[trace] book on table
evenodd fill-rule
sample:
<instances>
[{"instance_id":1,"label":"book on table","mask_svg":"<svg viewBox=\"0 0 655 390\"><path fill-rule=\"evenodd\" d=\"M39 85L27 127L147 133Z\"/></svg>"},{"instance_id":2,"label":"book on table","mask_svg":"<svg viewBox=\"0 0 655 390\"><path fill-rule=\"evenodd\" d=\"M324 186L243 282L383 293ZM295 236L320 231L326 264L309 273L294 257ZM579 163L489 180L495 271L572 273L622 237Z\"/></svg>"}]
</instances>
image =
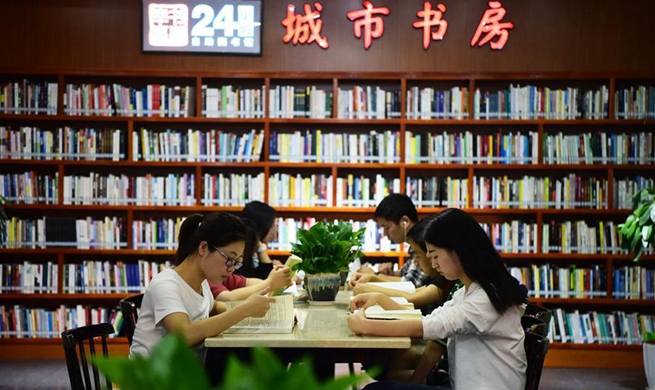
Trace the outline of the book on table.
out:
<instances>
[{"instance_id":1,"label":"book on table","mask_svg":"<svg viewBox=\"0 0 655 390\"><path fill-rule=\"evenodd\" d=\"M373 319L422 319L422 312L418 309L387 310L378 305L374 305L365 309L364 315L365 313L366 318Z\"/></svg>"},{"instance_id":2,"label":"book on table","mask_svg":"<svg viewBox=\"0 0 655 390\"><path fill-rule=\"evenodd\" d=\"M270 309L264 317L260 318L254 318L252 317L246 318L224 331L223 334L230 335L228 334L261 333L283 334L292 332L295 319L293 305L293 297L290 295L281 295L275 297L276 301L270 305ZM232 310L244 301L235 301L233 302L226 302L227 310Z\"/></svg>"},{"instance_id":3,"label":"book on table","mask_svg":"<svg viewBox=\"0 0 655 390\"><path fill-rule=\"evenodd\" d=\"M369 282L368 284L384 288L402 291L411 294L415 292L416 288L413 283L406 281L399 282Z\"/></svg>"}]
</instances>

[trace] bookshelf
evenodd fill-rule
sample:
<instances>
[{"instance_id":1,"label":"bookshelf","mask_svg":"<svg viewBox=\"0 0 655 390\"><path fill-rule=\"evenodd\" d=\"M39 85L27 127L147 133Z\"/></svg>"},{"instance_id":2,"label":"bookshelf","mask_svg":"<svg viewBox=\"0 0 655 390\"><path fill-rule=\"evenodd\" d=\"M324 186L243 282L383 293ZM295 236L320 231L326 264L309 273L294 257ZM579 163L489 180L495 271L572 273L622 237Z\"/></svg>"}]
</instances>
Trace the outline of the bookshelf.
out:
<instances>
[{"instance_id":1,"label":"bookshelf","mask_svg":"<svg viewBox=\"0 0 655 390\"><path fill-rule=\"evenodd\" d=\"M0 80L8 107L0 105L0 160L3 179L18 192L9 195L8 215L22 220L22 244L3 242L0 263L14 266L26 263L56 267L56 289L42 293L3 292L0 305L54 310L62 304L112 308L128 293L120 282L107 291L87 285L67 285L67 268L91 261L104 273L103 264L162 264L175 253L170 241L180 218L193 212L238 211L250 200L262 200L274 206L291 231L307 218L352 220L363 224L372 216L376 202L389 191L406 192L415 199L421 218L450 206L465 208L485 225L510 267L518 268L601 269L604 280L589 294L564 296L553 286L532 300L551 308L608 313L615 311L653 315L653 296L617 296L615 270L633 268L630 257L617 249L615 226L627 216L632 192L655 181L655 76L651 74L482 74L398 73L190 73L123 71L58 71L34 73L4 71ZM554 343L548 358L552 365L576 366L579 357L597 367L616 367L617 356L627 368L639 368L641 349L635 345ZM40 242L57 234L38 224L79 218L84 234L55 245ZM2 337L0 343L7 358L25 345L61 349L51 339L18 339ZM384 250L374 241L365 253L373 261L404 261L404 253ZM651 253L638 265L652 273L655 258ZM131 286L140 281L133 271L124 271ZM270 253L280 258L289 254L282 245ZM162 233L155 245L146 238L155 230ZM110 110L110 96L122 101ZM114 342L119 349L127 342L120 337Z\"/></svg>"}]
</instances>

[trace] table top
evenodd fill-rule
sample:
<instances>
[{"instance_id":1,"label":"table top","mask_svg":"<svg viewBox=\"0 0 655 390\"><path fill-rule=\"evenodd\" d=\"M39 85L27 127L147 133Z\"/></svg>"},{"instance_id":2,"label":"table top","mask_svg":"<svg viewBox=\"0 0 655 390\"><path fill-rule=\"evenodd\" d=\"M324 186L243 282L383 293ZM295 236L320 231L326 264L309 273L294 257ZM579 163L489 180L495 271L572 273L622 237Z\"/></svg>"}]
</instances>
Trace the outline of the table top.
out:
<instances>
[{"instance_id":1,"label":"table top","mask_svg":"<svg viewBox=\"0 0 655 390\"><path fill-rule=\"evenodd\" d=\"M350 298L350 291L340 291L335 304L327 306L316 306L304 303L295 307L298 321L291 334L233 334L221 335L205 339L205 348L248 348L258 346L263 346L271 348L334 348L357 349L405 349L411 347L411 338L404 337L357 336L348 328L346 320Z\"/></svg>"}]
</instances>

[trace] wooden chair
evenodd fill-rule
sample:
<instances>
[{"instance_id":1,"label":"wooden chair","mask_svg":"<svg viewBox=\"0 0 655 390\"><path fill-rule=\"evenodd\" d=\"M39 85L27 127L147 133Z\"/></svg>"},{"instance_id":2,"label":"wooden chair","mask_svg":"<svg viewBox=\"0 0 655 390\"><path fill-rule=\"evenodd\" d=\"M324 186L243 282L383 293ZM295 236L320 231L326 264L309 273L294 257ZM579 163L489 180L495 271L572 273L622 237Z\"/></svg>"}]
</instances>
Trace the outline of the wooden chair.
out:
<instances>
[{"instance_id":1,"label":"wooden chair","mask_svg":"<svg viewBox=\"0 0 655 390\"><path fill-rule=\"evenodd\" d=\"M525 335L524 345L527 359L526 380L525 390L538 390L541 375L545 358L549 345L549 339L536 333L528 332Z\"/></svg>"},{"instance_id":2,"label":"wooden chair","mask_svg":"<svg viewBox=\"0 0 655 390\"><path fill-rule=\"evenodd\" d=\"M96 366L91 363L91 370L93 373L93 384L91 381L89 370L90 357L96 355L96 345L94 339L101 338L101 344L103 356L108 357L108 352L106 338L115 332L114 327L108 323L101 324L85 326L74 329L67 330L62 333L62 341L72 390L84 390L101 389L101 377ZM106 384L103 388L111 389L111 382L105 378ZM88 348L89 359L87 359L87 350Z\"/></svg>"},{"instance_id":3,"label":"wooden chair","mask_svg":"<svg viewBox=\"0 0 655 390\"><path fill-rule=\"evenodd\" d=\"M136 325L138 318L138 310L141 306L144 294L141 294L126 298L125 298L120 301L120 309L123 315L124 320L124 324L125 334L127 336L129 345L131 346Z\"/></svg>"}]
</instances>

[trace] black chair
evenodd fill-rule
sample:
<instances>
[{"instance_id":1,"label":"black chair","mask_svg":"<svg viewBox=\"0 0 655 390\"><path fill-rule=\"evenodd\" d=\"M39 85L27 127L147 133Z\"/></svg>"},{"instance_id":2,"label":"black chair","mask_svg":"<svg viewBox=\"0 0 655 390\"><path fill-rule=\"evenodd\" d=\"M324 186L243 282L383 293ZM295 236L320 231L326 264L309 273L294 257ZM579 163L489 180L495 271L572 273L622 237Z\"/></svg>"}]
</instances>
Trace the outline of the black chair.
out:
<instances>
[{"instance_id":1,"label":"black chair","mask_svg":"<svg viewBox=\"0 0 655 390\"><path fill-rule=\"evenodd\" d=\"M548 324L541 319L531 315L525 315L521 317L521 323L523 328L526 333L529 332L535 333L545 337L548 335Z\"/></svg>"},{"instance_id":2,"label":"black chair","mask_svg":"<svg viewBox=\"0 0 655 390\"><path fill-rule=\"evenodd\" d=\"M72 390L101 390L101 377L96 366L91 363L91 369L93 373L93 384L91 381L89 371L90 356L96 356L96 345L94 339L101 338L101 344L103 356L108 357L107 341L107 337L115 332L114 327L108 323L85 326L74 329L67 330L62 333L62 341ZM106 384L106 388L111 389L111 382L105 378ZM87 347L88 349L89 359L87 359Z\"/></svg>"},{"instance_id":3,"label":"black chair","mask_svg":"<svg viewBox=\"0 0 655 390\"><path fill-rule=\"evenodd\" d=\"M124 324L125 334L127 336L129 345L131 346L136 325L138 318L138 310L141 306L144 294L140 294L134 296L122 299L119 303L120 305L120 309L123 315L124 320Z\"/></svg>"},{"instance_id":4,"label":"black chair","mask_svg":"<svg viewBox=\"0 0 655 390\"><path fill-rule=\"evenodd\" d=\"M549 325L552 317L552 311L543 307L534 304L528 303L526 307L525 315L530 315L538 318L544 321L547 326Z\"/></svg>"},{"instance_id":5,"label":"black chair","mask_svg":"<svg viewBox=\"0 0 655 390\"><path fill-rule=\"evenodd\" d=\"M549 339L536 333L528 332L525 335L524 345L527 359L526 380L525 390L538 390L541 375L545 358L549 345Z\"/></svg>"}]
</instances>

